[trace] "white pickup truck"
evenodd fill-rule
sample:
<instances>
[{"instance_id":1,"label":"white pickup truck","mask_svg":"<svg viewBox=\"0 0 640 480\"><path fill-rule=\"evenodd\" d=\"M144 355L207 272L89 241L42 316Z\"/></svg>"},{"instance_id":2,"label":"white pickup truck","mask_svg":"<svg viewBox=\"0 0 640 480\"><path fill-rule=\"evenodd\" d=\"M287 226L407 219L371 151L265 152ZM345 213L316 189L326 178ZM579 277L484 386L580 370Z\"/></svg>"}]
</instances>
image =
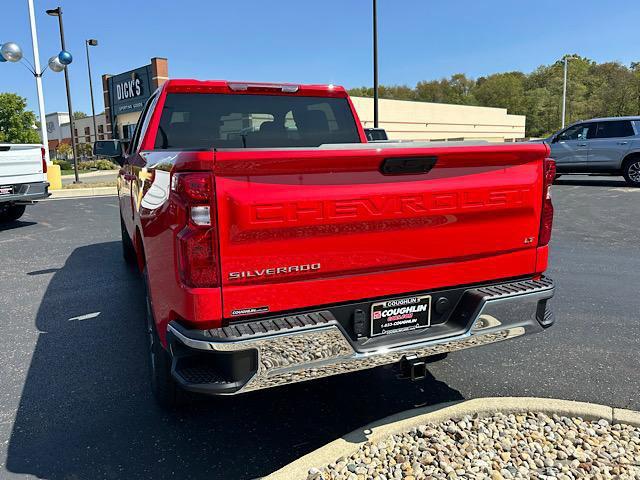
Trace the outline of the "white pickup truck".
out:
<instances>
[{"instance_id":1,"label":"white pickup truck","mask_svg":"<svg viewBox=\"0 0 640 480\"><path fill-rule=\"evenodd\" d=\"M8 222L16 220L22 216L27 205L31 204L36 200L48 197L47 166L45 158L44 148L38 144L0 144L0 223Z\"/></svg>"}]
</instances>

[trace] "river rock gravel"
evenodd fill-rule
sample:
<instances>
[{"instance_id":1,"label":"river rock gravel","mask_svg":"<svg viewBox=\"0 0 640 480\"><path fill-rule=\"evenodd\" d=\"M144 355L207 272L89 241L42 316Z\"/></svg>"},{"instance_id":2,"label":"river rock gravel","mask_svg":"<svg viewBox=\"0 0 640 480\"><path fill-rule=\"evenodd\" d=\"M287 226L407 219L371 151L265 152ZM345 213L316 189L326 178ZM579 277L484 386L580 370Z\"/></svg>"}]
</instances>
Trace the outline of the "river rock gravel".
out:
<instances>
[{"instance_id":1,"label":"river rock gravel","mask_svg":"<svg viewBox=\"0 0 640 480\"><path fill-rule=\"evenodd\" d=\"M309 469L307 480L370 480L475 479L507 480L512 479L623 479L640 480L640 428L622 424L611 424L605 420L593 421L532 412L520 414L497 414L489 417L467 416L437 424L420 425L404 433L393 435L382 441L365 443L352 455L339 458L328 466Z\"/></svg>"}]
</instances>

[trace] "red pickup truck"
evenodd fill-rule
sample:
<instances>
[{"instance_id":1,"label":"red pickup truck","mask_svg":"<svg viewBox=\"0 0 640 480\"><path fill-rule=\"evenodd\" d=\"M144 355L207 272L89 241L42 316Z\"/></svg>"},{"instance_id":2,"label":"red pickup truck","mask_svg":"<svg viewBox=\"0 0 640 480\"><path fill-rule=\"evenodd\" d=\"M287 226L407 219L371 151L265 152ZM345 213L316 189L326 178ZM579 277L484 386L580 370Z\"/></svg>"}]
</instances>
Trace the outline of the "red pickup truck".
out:
<instances>
[{"instance_id":1,"label":"red pickup truck","mask_svg":"<svg viewBox=\"0 0 640 480\"><path fill-rule=\"evenodd\" d=\"M400 362L408 377L424 377L426 357L542 331L554 321L547 303L554 293L553 282L545 276L553 214L549 191L556 172L546 144L369 143L346 90L336 86L247 83L216 81L169 80L149 98L131 140L96 142L95 154L114 157L121 165L118 185L124 257L142 271L146 282L153 390L162 405L173 406L185 390L215 395L245 392Z\"/></svg>"}]
</instances>

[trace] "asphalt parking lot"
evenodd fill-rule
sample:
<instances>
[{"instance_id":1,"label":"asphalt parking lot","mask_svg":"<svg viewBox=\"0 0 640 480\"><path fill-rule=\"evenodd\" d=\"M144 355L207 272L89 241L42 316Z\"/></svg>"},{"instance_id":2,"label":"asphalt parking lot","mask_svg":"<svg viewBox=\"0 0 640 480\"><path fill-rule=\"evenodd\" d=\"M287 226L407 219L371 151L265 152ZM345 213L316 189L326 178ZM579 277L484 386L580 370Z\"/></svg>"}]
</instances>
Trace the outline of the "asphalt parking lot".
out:
<instances>
[{"instance_id":1,"label":"asphalt parking lot","mask_svg":"<svg viewBox=\"0 0 640 480\"><path fill-rule=\"evenodd\" d=\"M562 177L554 190L556 217L550 274L559 285L554 302L557 324L543 334L452 354L446 360L432 364L427 380L413 383L396 379L393 368L378 369L229 398L199 401L180 414L166 414L154 405L147 383L146 342L142 320L143 294L139 279L125 267L120 255L118 215L115 197L47 201L29 209L21 221L0 229L1 275L0 306L0 478L95 479L177 478L184 479L250 479L269 473L296 458L368 422L417 406L477 397L530 395L589 401L640 410L638 355L640 348L640 261L637 239L640 228L640 189L629 189L618 177Z\"/></svg>"}]
</instances>

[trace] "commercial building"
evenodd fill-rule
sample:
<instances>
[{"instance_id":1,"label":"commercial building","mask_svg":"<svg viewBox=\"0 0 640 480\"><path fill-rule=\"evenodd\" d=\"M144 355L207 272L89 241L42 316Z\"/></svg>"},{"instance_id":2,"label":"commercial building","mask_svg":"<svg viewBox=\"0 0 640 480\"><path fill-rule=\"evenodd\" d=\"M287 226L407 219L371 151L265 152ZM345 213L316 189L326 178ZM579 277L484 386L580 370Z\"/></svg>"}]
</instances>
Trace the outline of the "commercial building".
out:
<instances>
[{"instance_id":1,"label":"commercial building","mask_svg":"<svg viewBox=\"0 0 640 480\"><path fill-rule=\"evenodd\" d=\"M46 125L49 143L49 149L55 152L61 143L71 144L70 122L68 112L54 112L46 115ZM74 122L75 133L77 144L88 143L92 143L95 138L93 119L91 115L83 118L75 119ZM111 133L109 129L104 112L96 115L97 140L102 140L111 138Z\"/></svg>"},{"instance_id":2,"label":"commercial building","mask_svg":"<svg viewBox=\"0 0 640 480\"><path fill-rule=\"evenodd\" d=\"M168 79L168 62L166 58L155 57L151 59L150 64L122 73L115 75L106 74L102 76L103 92L107 127L113 138L130 138L144 105L153 92Z\"/></svg>"},{"instance_id":3,"label":"commercial building","mask_svg":"<svg viewBox=\"0 0 640 480\"><path fill-rule=\"evenodd\" d=\"M385 129L390 139L419 140L423 141L456 140L485 140L495 142L516 141L525 137L526 116L508 114L507 110L502 108L483 107L398 100L379 99L379 127ZM373 98L351 97L363 126L369 128L374 126Z\"/></svg>"}]
</instances>

